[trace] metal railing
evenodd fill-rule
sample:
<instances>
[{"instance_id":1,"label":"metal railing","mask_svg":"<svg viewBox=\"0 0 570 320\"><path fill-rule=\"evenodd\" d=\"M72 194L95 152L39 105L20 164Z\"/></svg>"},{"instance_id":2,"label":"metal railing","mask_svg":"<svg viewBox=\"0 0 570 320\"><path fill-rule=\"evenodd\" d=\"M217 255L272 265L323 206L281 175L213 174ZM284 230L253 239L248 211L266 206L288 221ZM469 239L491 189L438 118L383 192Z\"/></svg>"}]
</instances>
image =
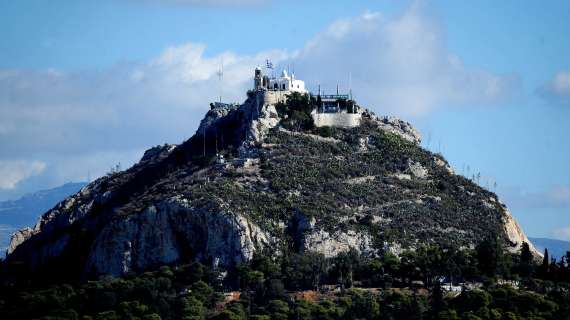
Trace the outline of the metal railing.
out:
<instances>
[{"instance_id":1,"label":"metal railing","mask_svg":"<svg viewBox=\"0 0 570 320\"><path fill-rule=\"evenodd\" d=\"M327 100L336 100L343 99L347 100L349 99L349 95L347 94L331 94L325 95L321 94L320 96L322 100L326 99ZM320 95L311 93L311 96L316 97Z\"/></svg>"}]
</instances>

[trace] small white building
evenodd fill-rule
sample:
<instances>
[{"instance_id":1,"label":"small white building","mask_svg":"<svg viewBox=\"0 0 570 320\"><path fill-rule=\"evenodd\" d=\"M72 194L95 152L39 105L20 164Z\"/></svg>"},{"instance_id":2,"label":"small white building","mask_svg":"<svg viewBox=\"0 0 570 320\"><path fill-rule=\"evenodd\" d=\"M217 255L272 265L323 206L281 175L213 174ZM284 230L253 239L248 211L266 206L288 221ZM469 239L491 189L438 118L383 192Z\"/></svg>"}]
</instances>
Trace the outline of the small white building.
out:
<instances>
[{"instance_id":1,"label":"small white building","mask_svg":"<svg viewBox=\"0 0 570 320\"><path fill-rule=\"evenodd\" d=\"M295 78L294 74L288 75L287 71L283 69L281 77L277 77L269 80L269 89L276 90L296 92L306 93L305 85L304 81L296 79Z\"/></svg>"},{"instance_id":2,"label":"small white building","mask_svg":"<svg viewBox=\"0 0 570 320\"><path fill-rule=\"evenodd\" d=\"M454 285L451 283L443 283L441 284L441 288L443 291L450 292L462 292L463 288L463 286L459 285Z\"/></svg>"},{"instance_id":3,"label":"small white building","mask_svg":"<svg viewBox=\"0 0 570 320\"><path fill-rule=\"evenodd\" d=\"M262 74L261 68L256 68L254 78L254 89L257 90L283 91L290 92L296 92L305 93L309 92L305 88L305 84L303 80L296 79L294 74L289 75L287 71L283 70L280 77L269 77Z\"/></svg>"}]
</instances>

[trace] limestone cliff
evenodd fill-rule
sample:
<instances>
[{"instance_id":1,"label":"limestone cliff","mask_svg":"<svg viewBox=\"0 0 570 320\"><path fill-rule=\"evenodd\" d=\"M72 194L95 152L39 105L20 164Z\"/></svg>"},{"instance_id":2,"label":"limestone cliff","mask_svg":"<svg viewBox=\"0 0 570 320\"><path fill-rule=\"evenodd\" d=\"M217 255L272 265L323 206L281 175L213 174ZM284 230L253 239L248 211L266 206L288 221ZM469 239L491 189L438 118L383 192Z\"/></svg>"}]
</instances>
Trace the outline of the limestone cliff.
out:
<instances>
[{"instance_id":1,"label":"limestone cliff","mask_svg":"<svg viewBox=\"0 0 570 320\"><path fill-rule=\"evenodd\" d=\"M269 236L256 225L250 223L246 217L238 213L234 214L227 212L210 212L202 208L193 208L184 197L175 197L150 206L139 213L107 224L96 237L87 260L86 270L117 275L133 270L143 270L149 266L158 266L172 263L192 257L201 260L212 256L215 264L227 265L252 258L256 248L269 245Z\"/></svg>"},{"instance_id":2,"label":"limestone cliff","mask_svg":"<svg viewBox=\"0 0 570 320\"><path fill-rule=\"evenodd\" d=\"M352 248L366 255L374 255L386 250L398 253L407 248L412 249L423 242L472 247L487 236L498 235L508 250L517 250L523 242L528 240L512 216L493 194L461 176L456 175L443 158L419 147L420 135L409 123L395 118L379 117L364 109L360 126L352 128L314 128L306 110L310 100L291 105L267 103L262 94L251 92L243 105L229 105L213 108L206 114L194 136L180 145L165 145L149 149L138 164L122 172L112 173L95 181L44 214L33 229L22 230L14 235L7 257L9 262L21 262L36 276L44 275L81 278L103 274L120 275L157 266L196 259L214 266L226 267L251 258L254 253L266 249L277 255L287 250L316 251L330 257Z\"/></svg>"}]
</instances>

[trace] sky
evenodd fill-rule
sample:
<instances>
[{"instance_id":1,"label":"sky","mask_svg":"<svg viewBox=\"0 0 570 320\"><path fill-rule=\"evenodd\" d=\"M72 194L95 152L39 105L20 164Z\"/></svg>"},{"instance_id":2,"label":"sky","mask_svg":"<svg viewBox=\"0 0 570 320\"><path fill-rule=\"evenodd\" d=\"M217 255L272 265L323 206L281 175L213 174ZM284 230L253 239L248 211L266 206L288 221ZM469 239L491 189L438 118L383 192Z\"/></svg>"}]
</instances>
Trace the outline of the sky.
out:
<instances>
[{"instance_id":1,"label":"sky","mask_svg":"<svg viewBox=\"0 0 570 320\"><path fill-rule=\"evenodd\" d=\"M28 192L54 187L70 181L83 181L103 175L118 163L124 169L136 162L147 148L164 143L179 143L193 135L201 118L219 94L227 102L244 101L246 90L252 86L253 68L269 59L279 68L288 67L314 91L319 84L325 90L348 90L349 83L357 102L379 114L397 116L411 122L423 134L423 146L446 157L457 172L466 176L480 175L479 184L499 194L528 235L570 240L570 62L570 2L566 1L374 1L172 0L20 0L0 1L0 200L14 199ZM216 74L223 62L224 79L222 83Z\"/></svg>"}]
</instances>

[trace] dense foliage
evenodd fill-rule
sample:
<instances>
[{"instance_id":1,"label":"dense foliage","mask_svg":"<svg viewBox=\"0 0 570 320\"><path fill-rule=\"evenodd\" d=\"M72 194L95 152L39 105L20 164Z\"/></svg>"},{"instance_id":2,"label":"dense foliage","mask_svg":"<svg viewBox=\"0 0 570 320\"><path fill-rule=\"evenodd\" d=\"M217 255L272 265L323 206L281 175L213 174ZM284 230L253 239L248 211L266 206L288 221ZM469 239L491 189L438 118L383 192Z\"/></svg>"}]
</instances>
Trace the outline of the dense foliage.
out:
<instances>
[{"instance_id":1,"label":"dense foliage","mask_svg":"<svg viewBox=\"0 0 570 320\"><path fill-rule=\"evenodd\" d=\"M525 260L528 247L516 256L494 251L496 240L487 239L473 251L422 245L417 251L407 251L399 258L387 253L377 258L362 257L352 250L329 260L318 254L292 254L273 260L266 254L256 255L252 261L228 270L211 269L197 263L169 267L164 266L155 271L119 278L104 277L99 280L76 285L63 284L37 288L32 284L3 283L0 293L0 318L5 319L263 319L508 319L568 319L570 315L570 253L559 261L545 259L542 264ZM463 284L462 292L446 292L446 281Z\"/></svg>"},{"instance_id":2,"label":"dense foliage","mask_svg":"<svg viewBox=\"0 0 570 320\"><path fill-rule=\"evenodd\" d=\"M288 96L286 103L281 102L276 105L276 109L279 115L282 119L281 123L283 127L299 131L300 130L311 130L315 128L311 113L313 109L317 108L319 102L307 94L302 94L295 92Z\"/></svg>"},{"instance_id":3,"label":"dense foliage","mask_svg":"<svg viewBox=\"0 0 570 320\"><path fill-rule=\"evenodd\" d=\"M375 236L377 243L396 241L405 246L413 245L417 239L441 243L451 241L467 246L497 232L501 225L502 209L495 195L479 187L471 181L460 176L451 175L433 162L438 156L420 148L396 135L380 130L373 124L365 124L360 127L349 129L333 128L328 136L335 141L321 141L308 136L300 136L276 130L265 139L274 147L262 151L262 176L270 182L271 193L263 192L269 204L283 204L277 211L300 211L310 217L318 217L318 226L330 232L351 230L364 231ZM408 170L410 163L418 163L430 172L430 179L400 178L399 173L410 176ZM266 186L249 184L255 188L243 190L243 192L264 191ZM264 218L271 217L273 210L263 210L260 216ZM360 141L365 141L367 150L363 153ZM247 200L245 206L251 206L251 202ZM285 218L276 212L275 216Z\"/></svg>"}]
</instances>

